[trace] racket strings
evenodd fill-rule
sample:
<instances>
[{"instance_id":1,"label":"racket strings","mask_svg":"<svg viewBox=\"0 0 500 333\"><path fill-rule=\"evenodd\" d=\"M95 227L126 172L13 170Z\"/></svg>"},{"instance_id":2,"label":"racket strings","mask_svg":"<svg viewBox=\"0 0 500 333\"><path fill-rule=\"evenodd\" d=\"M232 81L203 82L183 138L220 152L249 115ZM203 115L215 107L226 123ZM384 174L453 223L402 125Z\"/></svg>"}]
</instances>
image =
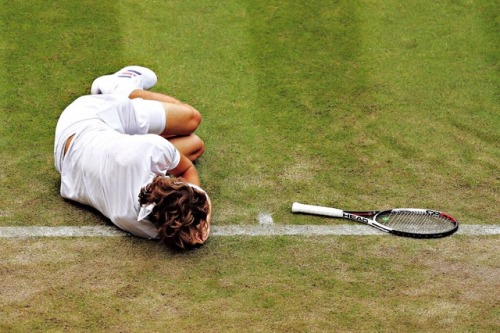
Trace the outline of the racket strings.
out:
<instances>
[{"instance_id":1,"label":"racket strings","mask_svg":"<svg viewBox=\"0 0 500 333\"><path fill-rule=\"evenodd\" d=\"M429 214L424 211L406 211L393 211L381 214L376 218L377 222L386 226L394 230L413 233L426 234L438 233L445 232L455 227L455 223L454 223L445 217L439 215Z\"/></svg>"}]
</instances>

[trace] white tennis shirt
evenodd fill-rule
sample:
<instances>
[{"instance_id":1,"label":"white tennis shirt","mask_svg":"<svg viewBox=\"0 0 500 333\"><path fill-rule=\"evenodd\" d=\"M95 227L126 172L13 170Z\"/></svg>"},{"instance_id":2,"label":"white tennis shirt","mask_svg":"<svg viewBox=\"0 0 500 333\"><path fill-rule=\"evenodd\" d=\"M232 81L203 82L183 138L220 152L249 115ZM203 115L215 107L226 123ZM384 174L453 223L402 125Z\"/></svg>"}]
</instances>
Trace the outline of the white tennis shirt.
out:
<instances>
[{"instance_id":1,"label":"white tennis shirt","mask_svg":"<svg viewBox=\"0 0 500 333\"><path fill-rule=\"evenodd\" d=\"M147 238L156 238L158 234L156 227L146 219L138 221L139 204L138 196L142 187L151 182L156 175L166 175L168 171L176 167L180 160L180 154L170 142L154 133L161 133L165 125L165 113L161 103L139 99L131 99L108 95L98 95L96 96L85 96L77 100L66 109L61 116L56 129L55 160L56 168L61 174L61 197L94 207L120 228L140 237ZM67 139L70 135L75 135L65 156L61 152Z\"/></svg>"}]
</instances>

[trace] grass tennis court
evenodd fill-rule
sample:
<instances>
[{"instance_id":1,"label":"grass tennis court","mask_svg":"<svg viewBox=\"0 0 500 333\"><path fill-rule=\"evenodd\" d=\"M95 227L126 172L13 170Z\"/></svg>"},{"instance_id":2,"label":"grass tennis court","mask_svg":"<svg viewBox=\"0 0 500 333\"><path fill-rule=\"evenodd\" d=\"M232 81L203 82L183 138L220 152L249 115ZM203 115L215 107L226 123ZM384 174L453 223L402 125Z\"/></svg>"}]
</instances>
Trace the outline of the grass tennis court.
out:
<instances>
[{"instance_id":1,"label":"grass tennis court","mask_svg":"<svg viewBox=\"0 0 500 333\"><path fill-rule=\"evenodd\" d=\"M154 91L166 92L196 107L205 118L197 134L204 138L208 149L197 165L203 184L213 199L215 226L257 225L259 214L271 215L274 223L283 225L342 224L346 221L290 214L291 202L297 201L349 209L370 209L412 206L442 210L456 216L463 224L498 225L500 141L498 53L499 5L494 1L196 1L16 1L1 2L0 52L2 56L0 150L0 226L77 226L104 225L108 222L93 210L61 200L58 193L59 177L53 166L53 134L60 111L76 97L88 93L92 79L133 63L153 68L160 79ZM407 331L490 332L500 327L499 237L456 235L438 240L417 240L384 236L338 236L214 237L204 248L185 254L174 253L152 242L131 238L27 238L1 239L0 330L5 332L52 331L166 332L170 331L251 332Z\"/></svg>"}]
</instances>

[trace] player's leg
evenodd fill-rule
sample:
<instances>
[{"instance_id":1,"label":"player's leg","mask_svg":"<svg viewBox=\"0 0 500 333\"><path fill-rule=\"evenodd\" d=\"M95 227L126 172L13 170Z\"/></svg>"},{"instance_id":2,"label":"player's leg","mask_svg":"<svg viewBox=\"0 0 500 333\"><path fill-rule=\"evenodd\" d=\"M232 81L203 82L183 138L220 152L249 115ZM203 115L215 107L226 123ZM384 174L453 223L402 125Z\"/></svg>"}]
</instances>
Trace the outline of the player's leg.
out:
<instances>
[{"instance_id":1,"label":"player's leg","mask_svg":"<svg viewBox=\"0 0 500 333\"><path fill-rule=\"evenodd\" d=\"M147 91L149 90L137 89L130 93L129 98L132 99L136 98L140 98L148 100L154 100L162 102L180 104L185 104L175 98L162 93Z\"/></svg>"},{"instance_id":2,"label":"player's leg","mask_svg":"<svg viewBox=\"0 0 500 333\"><path fill-rule=\"evenodd\" d=\"M165 128L161 135L165 137L178 136L185 136L190 134L194 132L198 127L201 122L202 118L201 114L197 110L190 106L186 104L163 103L162 104L164 108L166 116L166 123Z\"/></svg>"},{"instance_id":3,"label":"player's leg","mask_svg":"<svg viewBox=\"0 0 500 333\"><path fill-rule=\"evenodd\" d=\"M190 105L182 103L178 100L170 96L164 94L152 92L147 90L156 84L157 80L156 74L152 71L144 67L136 66L128 66L113 74L102 76L93 81L91 92L93 94L111 94L125 96L131 99L155 100L162 103L166 116L165 130L160 134L165 137L178 136L185 136L194 132L197 128L201 121L201 114Z\"/></svg>"},{"instance_id":4,"label":"player's leg","mask_svg":"<svg viewBox=\"0 0 500 333\"><path fill-rule=\"evenodd\" d=\"M91 87L91 94L109 94L125 96L129 97L130 99L139 98L150 100L155 100L170 103L181 103L180 101L170 96L164 94L147 91L157 83L157 75L151 70L147 68L139 66L127 66L116 72L116 73L99 77L94 80Z\"/></svg>"},{"instance_id":5,"label":"player's leg","mask_svg":"<svg viewBox=\"0 0 500 333\"><path fill-rule=\"evenodd\" d=\"M181 153L187 157L192 161L194 161L198 158L204 153L205 147L204 143L196 134L191 134L186 136L178 136L172 137L168 139Z\"/></svg>"},{"instance_id":6,"label":"player's leg","mask_svg":"<svg viewBox=\"0 0 500 333\"><path fill-rule=\"evenodd\" d=\"M188 104L183 103L172 97L161 93L152 92L140 89L135 89L129 96L130 99L140 98L146 100L154 100L162 103L166 114L166 124L165 129L161 135L167 137L181 135L187 135L193 133L199 125L202 119L200 112Z\"/></svg>"}]
</instances>

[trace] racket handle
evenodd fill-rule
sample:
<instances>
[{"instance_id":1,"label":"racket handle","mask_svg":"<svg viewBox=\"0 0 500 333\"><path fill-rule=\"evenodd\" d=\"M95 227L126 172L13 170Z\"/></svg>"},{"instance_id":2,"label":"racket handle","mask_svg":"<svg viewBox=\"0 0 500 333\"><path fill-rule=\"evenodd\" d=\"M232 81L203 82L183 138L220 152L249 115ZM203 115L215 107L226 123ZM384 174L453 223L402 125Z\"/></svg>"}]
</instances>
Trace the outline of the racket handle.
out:
<instances>
[{"instance_id":1,"label":"racket handle","mask_svg":"<svg viewBox=\"0 0 500 333\"><path fill-rule=\"evenodd\" d=\"M338 209L329 207L320 206L303 204L296 202L295 201L292 205L292 213L303 213L307 214L320 215L334 217L343 217L343 210Z\"/></svg>"}]
</instances>

